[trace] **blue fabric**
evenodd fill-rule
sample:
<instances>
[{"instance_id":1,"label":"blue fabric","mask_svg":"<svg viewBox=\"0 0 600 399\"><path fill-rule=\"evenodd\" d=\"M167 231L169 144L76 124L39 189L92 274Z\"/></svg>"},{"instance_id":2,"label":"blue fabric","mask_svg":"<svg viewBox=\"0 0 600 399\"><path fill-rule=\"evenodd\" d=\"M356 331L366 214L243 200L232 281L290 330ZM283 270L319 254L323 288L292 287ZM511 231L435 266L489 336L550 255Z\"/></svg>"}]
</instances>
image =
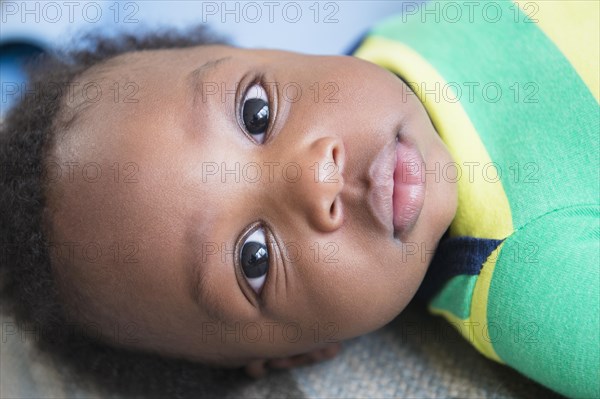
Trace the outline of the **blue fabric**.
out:
<instances>
[{"instance_id":1,"label":"blue fabric","mask_svg":"<svg viewBox=\"0 0 600 399\"><path fill-rule=\"evenodd\" d=\"M449 238L447 232L441 239L430 266L418 291L415 297L421 300L428 301L433 298L450 278L459 275L477 275L479 274L483 264L489 256L500 244L503 240L489 239L485 239L470 237L455 237Z\"/></svg>"}]
</instances>

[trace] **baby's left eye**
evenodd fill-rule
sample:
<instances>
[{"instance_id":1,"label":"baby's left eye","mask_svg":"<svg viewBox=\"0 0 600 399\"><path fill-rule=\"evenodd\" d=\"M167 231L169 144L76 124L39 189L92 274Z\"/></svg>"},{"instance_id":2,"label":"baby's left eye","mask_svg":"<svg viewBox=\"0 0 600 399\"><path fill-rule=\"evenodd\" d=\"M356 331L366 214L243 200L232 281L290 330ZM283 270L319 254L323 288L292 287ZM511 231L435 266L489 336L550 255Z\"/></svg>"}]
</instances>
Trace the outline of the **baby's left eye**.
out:
<instances>
[{"instance_id":1,"label":"baby's left eye","mask_svg":"<svg viewBox=\"0 0 600 399\"><path fill-rule=\"evenodd\" d=\"M255 84L248 89L242 102L242 120L247 130L259 144L263 144L265 134L269 124L270 113L267 93L260 84Z\"/></svg>"},{"instance_id":2,"label":"baby's left eye","mask_svg":"<svg viewBox=\"0 0 600 399\"><path fill-rule=\"evenodd\" d=\"M264 232L262 228L258 228L244 242L240 251L239 259L244 276L254 291L259 295L265 282L269 267L269 255Z\"/></svg>"}]
</instances>

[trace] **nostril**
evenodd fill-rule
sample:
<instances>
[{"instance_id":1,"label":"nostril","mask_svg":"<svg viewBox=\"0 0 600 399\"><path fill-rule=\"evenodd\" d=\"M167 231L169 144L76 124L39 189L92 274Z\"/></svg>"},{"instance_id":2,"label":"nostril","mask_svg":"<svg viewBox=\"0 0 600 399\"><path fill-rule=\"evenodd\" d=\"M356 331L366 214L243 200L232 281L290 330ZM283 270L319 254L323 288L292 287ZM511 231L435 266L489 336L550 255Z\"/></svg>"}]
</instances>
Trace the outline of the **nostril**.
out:
<instances>
[{"instance_id":1,"label":"nostril","mask_svg":"<svg viewBox=\"0 0 600 399\"><path fill-rule=\"evenodd\" d=\"M339 150L337 146L336 145L333 149L332 154L334 164L337 165L339 164Z\"/></svg>"},{"instance_id":2,"label":"nostril","mask_svg":"<svg viewBox=\"0 0 600 399\"><path fill-rule=\"evenodd\" d=\"M343 144L340 142L333 146L331 154L338 173L342 174L343 170L345 161L345 157Z\"/></svg>"},{"instance_id":3,"label":"nostril","mask_svg":"<svg viewBox=\"0 0 600 399\"><path fill-rule=\"evenodd\" d=\"M337 225L341 220L342 209L341 202L339 196L336 196L335 200L333 202L330 207L330 220L334 222Z\"/></svg>"}]
</instances>

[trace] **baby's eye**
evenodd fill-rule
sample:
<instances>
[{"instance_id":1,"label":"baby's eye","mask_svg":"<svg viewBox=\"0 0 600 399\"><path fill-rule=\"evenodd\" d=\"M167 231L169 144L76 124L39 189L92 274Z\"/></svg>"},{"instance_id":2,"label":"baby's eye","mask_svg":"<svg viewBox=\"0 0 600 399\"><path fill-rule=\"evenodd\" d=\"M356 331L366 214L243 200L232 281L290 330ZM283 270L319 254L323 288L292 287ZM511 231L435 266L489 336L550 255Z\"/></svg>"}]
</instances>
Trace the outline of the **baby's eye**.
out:
<instances>
[{"instance_id":1,"label":"baby's eye","mask_svg":"<svg viewBox=\"0 0 600 399\"><path fill-rule=\"evenodd\" d=\"M265 281L269 266L269 258L264 232L262 228L258 228L244 242L240 251L240 264L246 279L252 288L257 294L261 291Z\"/></svg>"},{"instance_id":2,"label":"baby's eye","mask_svg":"<svg viewBox=\"0 0 600 399\"><path fill-rule=\"evenodd\" d=\"M242 120L247 130L260 145L264 140L264 136L269 124L270 111L269 110L268 96L263 87L259 84L255 84L247 91L242 103Z\"/></svg>"}]
</instances>

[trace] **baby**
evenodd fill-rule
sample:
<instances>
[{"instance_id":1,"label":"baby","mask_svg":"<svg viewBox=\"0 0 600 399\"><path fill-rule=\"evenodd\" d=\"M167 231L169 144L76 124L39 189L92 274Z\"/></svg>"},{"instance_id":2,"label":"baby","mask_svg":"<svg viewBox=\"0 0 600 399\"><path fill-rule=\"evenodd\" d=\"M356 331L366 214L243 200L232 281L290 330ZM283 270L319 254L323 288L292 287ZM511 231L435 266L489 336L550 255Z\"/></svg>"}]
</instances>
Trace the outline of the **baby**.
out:
<instances>
[{"instance_id":1,"label":"baby","mask_svg":"<svg viewBox=\"0 0 600 399\"><path fill-rule=\"evenodd\" d=\"M25 299L18 307L38 322L94 326L94 337L105 343L223 367L244 367L250 375L261 376L267 368L287 368L335 356L340 342L378 329L397 316L417 293L430 303L430 310L447 318L486 356L509 365L565 395L582 396L598 393L598 349L587 346L598 342L597 183L580 188L578 175L598 175L597 141L590 143L590 128L598 127L597 102L557 48L545 42L537 26L505 20L487 25L481 16L459 24L437 23L433 32L415 14L391 19L375 28L351 56L311 56L281 51L240 49L213 41L200 30L183 38L169 36L111 42L101 40L96 48L71 55L71 62L50 59L32 75L40 95L25 97L2 125L2 159L8 167L2 178L2 233L10 246L2 266L8 281L5 291ZM490 87L460 96L460 85L473 88L493 82L506 91L517 84L530 95L528 83L541 82L534 106L506 98L493 101ZM532 50L537 49L563 74L564 85L544 86L553 70L527 69L527 62L541 56ZM545 92L570 96L572 109L557 116ZM529 60L512 59L514 49L502 41L533 43ZM582 163L584 171L563 172L567 181L556 182L558 162ZM530 333L516 342L507 336L518 323ZM556 122L571 133L561 153ZM581 281L582 295L573 294L575 280ZM498 61L507 56L516 72ZM505 13L514 3L498 2ZM551 364L543 373L537 362ZM536 183L525 186L523 174ZM528 16L517 8L519 19Z\"/></svg>"}]
</instances>

